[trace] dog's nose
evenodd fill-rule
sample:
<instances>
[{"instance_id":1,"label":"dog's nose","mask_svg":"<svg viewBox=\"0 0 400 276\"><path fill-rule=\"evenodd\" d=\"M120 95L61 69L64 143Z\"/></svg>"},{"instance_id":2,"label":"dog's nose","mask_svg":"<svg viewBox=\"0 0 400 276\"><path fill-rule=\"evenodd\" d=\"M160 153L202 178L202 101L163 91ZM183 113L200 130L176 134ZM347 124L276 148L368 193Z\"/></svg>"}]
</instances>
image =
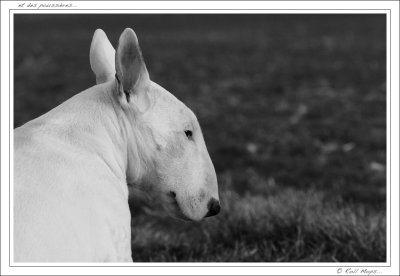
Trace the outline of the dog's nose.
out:
<instances>
[{"instance_id":1,"label":"dog's nose","mask_svg":"<svg viewBox=\"0 0 400 276\"><path fill-rule=\"evenodd\" d=\"M221 208L218 200L211 198L207 205L208 207L208 214L207 212L206 217L214 216L218 214L219 213Z\"/></svg>"}]
</instances>

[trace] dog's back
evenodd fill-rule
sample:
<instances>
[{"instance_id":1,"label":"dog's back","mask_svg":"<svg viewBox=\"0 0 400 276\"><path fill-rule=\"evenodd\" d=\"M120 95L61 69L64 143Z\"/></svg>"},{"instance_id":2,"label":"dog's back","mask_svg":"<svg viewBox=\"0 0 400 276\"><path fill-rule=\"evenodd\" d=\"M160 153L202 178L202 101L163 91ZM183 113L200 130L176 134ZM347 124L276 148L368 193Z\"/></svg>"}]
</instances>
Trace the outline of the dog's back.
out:
<instances>
[{"instance_id":1,"label":"dog's back","mask_svg":"<svg viewBox=\"0 0 400 276\"><path fill-rule=\"evenodd\" d=\"M108 228L108 220L115 222L122 221L123 228L129 228L130 215L126 199L122 198L120 191L109 183L117 183L124 180L115 178L107 164L97 155L96 148L105 151L104 147L96 143L96 138L87 137L105 136L91 131L91 127L101 130L90 117L95 110L91 111L91 94L100 94L97 90L102 89L106 84L101 87L97 86L76 96L43 116L28 123L14 131L14 251L15 261L32 262L65 261L70 262L117 261L126 260L126 256L130 256L130 237L122 237L118 230ZM118 238L126 240L122 249L115 248L115 242ZM85 116L83 122L79 123L79 116ZM79 108L81 104L86 105L85 109ZM119 256L121 251L125 252L125 256ZM63 118L63 124L56 123ZM98 106L100 102L92 103Z\"/></svg>"},{"instance_id":2,"label":"dog's back","mask_svg":"<svg viewBox=\"0 0 400 276\"><path fill-rule=\"evenodd\" d=\"M84 250L80 251L78 241L71 231L74 223L65 217L67 211L71 214L75 213L73 210L65 210L66 198L66 185L59 185L61 181L65 182L69 179L61 176L68 173L58 166L59 160L68 161L68 153L62 149L62 145L56 140L47 134L41 131L41 125L37 125L33 122L14 131L14 136L14 253L15 261L21 261L25 262L38 261L42 262L63 260L68 261L79 260Z\"/></svg>"}]
</instances>

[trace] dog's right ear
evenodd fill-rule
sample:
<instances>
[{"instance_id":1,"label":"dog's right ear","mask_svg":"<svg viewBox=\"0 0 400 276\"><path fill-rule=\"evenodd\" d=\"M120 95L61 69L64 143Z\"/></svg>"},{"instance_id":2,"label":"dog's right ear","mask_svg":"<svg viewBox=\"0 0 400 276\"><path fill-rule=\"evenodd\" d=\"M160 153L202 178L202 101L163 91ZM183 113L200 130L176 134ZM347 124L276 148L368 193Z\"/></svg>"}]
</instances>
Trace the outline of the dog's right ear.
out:
<instances>
[{"instance_id":1,"label":"dog's right ear","mask_svg":"<svg viewBox=\"0 0 400 276\"><path fill-rule=\"evenodd\" d=\"M115 71L115 51L103 30L97 29L94 33L90 49L90 64L93 71L96 77L96 83L98 84L106 82L114 79Z\"/></svg>"},{"instance_id":2,"label":"dog's right ear","mask_svg":"<svg viewBox=\"0 0 400 276\"><path fill-rule=\"evenodd\" d=\"M137 37L133 30L127 27L120 36L115 58L117 89L120 97L124 97L128 103L132 100L141 109L146 97L147 88L150 82L149 76L139 45Z\"/></svg>"}]
</instances>

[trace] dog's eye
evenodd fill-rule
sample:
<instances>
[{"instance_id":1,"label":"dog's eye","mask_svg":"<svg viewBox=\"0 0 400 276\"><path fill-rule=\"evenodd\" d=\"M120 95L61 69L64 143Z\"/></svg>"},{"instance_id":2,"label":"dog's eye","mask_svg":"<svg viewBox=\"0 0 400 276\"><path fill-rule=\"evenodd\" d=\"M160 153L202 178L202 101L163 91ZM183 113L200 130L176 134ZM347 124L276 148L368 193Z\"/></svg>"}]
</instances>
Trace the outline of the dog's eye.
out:
<instances>
[{"instance_id":1,"label":"dog's eye","mask_svg":"<svg viewBox=\"0 0 400 276\"><path fill-rule=\"evenodd\" d=\"M192 131L188 130L185 131L185 135L186 135L188 139L191 139L193 135Z\"/></svg>"}]
</instances>

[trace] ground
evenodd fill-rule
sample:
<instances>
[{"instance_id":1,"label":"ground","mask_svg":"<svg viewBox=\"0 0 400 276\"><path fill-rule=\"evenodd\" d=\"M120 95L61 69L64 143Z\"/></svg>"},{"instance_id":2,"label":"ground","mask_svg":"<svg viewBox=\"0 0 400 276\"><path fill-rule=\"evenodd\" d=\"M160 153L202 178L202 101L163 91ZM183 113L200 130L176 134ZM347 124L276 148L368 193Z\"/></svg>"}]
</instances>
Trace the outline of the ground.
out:
<instances>
[{"instance_id":1,"label":"ground","mask_svg":"<svg viewBox=\"0 0 400 276\"><path fill-rule=\"evenodd\" d=\"M352 262L381 262L386 260L386 38L385 15L258 15L15 15L14 52L14 127L42 114L95 82L89 63L89 48L94 29L102 28L115 46L123 28L130 27L137 33L151 78L174 94L194 110L202 127L207 145L218 175L222 211L218 216L196 223L178 222L144 201L132 200L132 246L134 261L218 261L291 262L295 261Z\"/></svg>"}]
</instances>

